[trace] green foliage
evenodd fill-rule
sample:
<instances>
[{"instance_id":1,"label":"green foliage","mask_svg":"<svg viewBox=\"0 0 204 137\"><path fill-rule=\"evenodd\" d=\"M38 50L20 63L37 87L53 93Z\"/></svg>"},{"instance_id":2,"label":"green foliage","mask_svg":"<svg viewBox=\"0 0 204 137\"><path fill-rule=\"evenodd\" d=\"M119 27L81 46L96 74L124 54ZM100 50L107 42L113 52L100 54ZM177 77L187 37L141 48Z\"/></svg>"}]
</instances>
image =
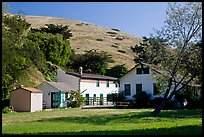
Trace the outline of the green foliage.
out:
<instances>
[{"instance_id":1,"label":"green foliage","mask_svg":"<svg viewBox=\"0 0 204 137\"><path fill-rule=\"evenodd\" d=\"M118 29L112 28L111 30L117 31L120 32L120 30Z\"/></svg>"},{"instance_id":2,"label":"green foliage","mask_svg":"<svg viewBox=\"0 0 204 137\"><path fill-rule=\"evenodd\" d=\"M74 24L77 26L82 26L84 24L82 23L78 24Z\"/></svg>"},{"instance_id":3,"label":"green foliage","mask_svg":"<svg viewBox=\"0 0 204 137\"><path fill-rule=\"evenodd\" d=\"M123 65L117 65L113 67L112 68L107 70L106 73L107 71L106 75L118 78L122 77L122 76L128 72L127 66L126 68L124 63Z\"/></svg>"},{"instance_id":4,"label":"green foliage","mask_svg":"<svg viewBox=\"0 0 204 137\"><path fill-rule=\"evenodd\" d=\"M116 50L121 53L126 53L126 51L122 50Z\"/></svg>"},{"instance_id":5,"label":"green foliage","mask_svg":"<svg viewBox=\"0 0 204 137\"><path fill-rule=\"evenodd\" d=\"M145 108L149 107L149 105L151 94L148 94L144 91L140 91L138 92L133 96L134 100L136 103L136 107L139 108Z\"/></svg>"},{"instance_id":6,"label":"green foliage","mask_svg":"<svg viewBox=\"0 0 204 137\"><path fill-rule=\"evenodd\" d=\"M105 33L112 34L116 35L118 33L114 32L110 31L112 32L107 32Z\"/></svg>"},{"instance_id":7,"label":"green foliage","mask_svg":"<svg viewBox=\"0 0 204 137\"><path fill-rule=\"evenodd\" d=\"M14 15L6 14L2 13L2 87L3 95L2 100L7 99L9 98L10 92L12 89L12 85L20 75L22 71L29 67L30 61L26 59L26 54L24 49L22 45L25 40L25 36L30 25L25 20L22 16L18 15Z\"/></svg>"},{"instance_id":8,"label":"green foliage","mask_svg":"<svg viewBox=\"0 0 204 137\"><path fill-rule=\"evenodd\" d=\"M49 61L50 61L55 64L60 66L64 66L69 60L70 54L71 56L71 51L70 44L69 40L63 40L62 35L60 34L54 35L50 33L40 32L34 32L33 31L28 35L28 39L34 42L36 44L34 45L39 45L40 50L42 51L44 55L46 60Z\"/></svg>"},{"instance_id":9,"label":"green foliage","mask_svg":"<svg viewBox=\"0 0 204 137\"><path fill-rule=\"evenodd\" d=\"M84 97L82 96L80 91L78 90L76 91L72 91L68 93L68 96L70 97L67 98L68 102L67 107L72 107L72 108L76 107L80 107L83 103L84 101Z\"/></svg>"},{"instance_id":10,"label":"green foliage","mask_svg":"<svg viewBox=\"0 0 204 137\"><path fill-rule=\"evenodd\" d=\"M99 52L96 50L88 50L90 51L85 51L85 53L83 54L78 54L71 56L71 58L72 62L68 63L67 66L73 69L78 72L79 67L83 67L83 71L86 72L99 74L103 74L105 73L105 69L108 67L108 63L110 62L114 62L114 60L112 60L111 55L110 55L103 51Z\"/></svg>"},{"instance_id":11,"label":"green foliage","mask_svg":"<svg viewBox=\"0 0 204 137\"><path fill-rule=\"evenodd\" d=\"M114 102L114 103L122 101L125 101L125 94L123 90L122 92L116 93L109 93L107 96L108 99L106 100L110 101Z\"/></svg>"},{"instance_id":12,"label":"green foliage","mask_svg":"<svg viewBox=\"0 0 204 137\"><path fill-rule=\"evenodd\" d=\"M202 65L201 53L201 49L198 43L202 41L202 3L196 2L190 2L186 3L182 6L176 3L172 4L170 3L168 7L166 12L167 16L165 21L165 25L160 31L156 30L156 36L152 36L149 38L143 38L143 42L136 46L131 49L138 54L136 58L135 57L135 62L143 62L148 64L152 67L160 72L160 74L154 76L158 82L162 82L160 85L164 87L164 100L158 108L153 112L158 114L165 105L174 95L182 90L185 86L194 81L195 78L201 77L200 69ZM178 88L179 86L182 82L182 87ZM169 89L173 89L172 93ZM196 84L201 84L200 82Z\"/></svg>"},{"instance_id":13,"label":"green foliage","mask_svg":"<svg viewBox=\"0 0 204 137\"><path fill-rule=\"evenodd\" d=\"M103 41L103 39L96 39L96 41Z\"/></svg>"},{"instance_id":14,"label":"green foliage","mask_svg":"<svg viewBox=\"0 0 204 137\"><path fill-rule=\"evenodd\" d=\"M3 108L2 113L7 113L12 112L12 109L11 108L7 106L8 107Z\"/></svg>"},{"instance_id":15,"label":"green foliage","mask_svg":"<svg viewBox=\"0 0 204 137\"><path fill-rule=\"evenodd\" d=\"M46 27L42 27L39 29L30 29L33 31L38 31L43 32L50 33L54 35L58 34L62 34L63 36L63 40L69 39L73 36L71 32L71 30L70 30L68 25L64 25L52 24L46 24L45 23Z\"/></svg>"}]
</instances>

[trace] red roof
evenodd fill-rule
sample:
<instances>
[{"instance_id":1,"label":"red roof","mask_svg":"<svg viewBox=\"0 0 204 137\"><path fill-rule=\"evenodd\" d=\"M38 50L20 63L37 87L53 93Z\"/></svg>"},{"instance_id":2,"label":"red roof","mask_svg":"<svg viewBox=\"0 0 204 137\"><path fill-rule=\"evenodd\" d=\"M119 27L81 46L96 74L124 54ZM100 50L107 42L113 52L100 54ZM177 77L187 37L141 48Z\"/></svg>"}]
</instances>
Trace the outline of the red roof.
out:
<instances>
[{"instance_id":1,"label":"red roof","mask_svg":"<svg viewBox=\"0 0 204 137\"><path fill-rule=\"evenodd\" d=\"M23 89L31 93L42 93L39 89L28 87L21 87L21 89Z\"/></svg>"}]
</instances>

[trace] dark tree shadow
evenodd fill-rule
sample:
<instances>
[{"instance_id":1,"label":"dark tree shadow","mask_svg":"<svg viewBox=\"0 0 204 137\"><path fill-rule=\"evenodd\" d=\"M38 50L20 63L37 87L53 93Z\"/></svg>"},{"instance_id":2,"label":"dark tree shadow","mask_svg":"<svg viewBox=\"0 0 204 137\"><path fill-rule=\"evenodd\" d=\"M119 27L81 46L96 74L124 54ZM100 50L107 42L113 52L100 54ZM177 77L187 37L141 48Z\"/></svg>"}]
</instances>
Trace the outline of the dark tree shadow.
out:
<instances>
[{"instance_id":1,"label":"dark tree shadow","mask_svg":"<svg viewBox=\"0 0 204 137\"><path fill-rule=\"evenodd\" d=\"M34 134L25 133L27 134L20 134L23 135L202 135L202 127L200 126L182 126L180 127L176 127L168 128L151 129L147 129L143 130L143 129L130 130L126 130L124 131L120 130L98 131L88 131L70 132L51 132L53 131L40 133ZM10 135L8 134L3 134L6 135Z\"/></svg>"}]
</instances>

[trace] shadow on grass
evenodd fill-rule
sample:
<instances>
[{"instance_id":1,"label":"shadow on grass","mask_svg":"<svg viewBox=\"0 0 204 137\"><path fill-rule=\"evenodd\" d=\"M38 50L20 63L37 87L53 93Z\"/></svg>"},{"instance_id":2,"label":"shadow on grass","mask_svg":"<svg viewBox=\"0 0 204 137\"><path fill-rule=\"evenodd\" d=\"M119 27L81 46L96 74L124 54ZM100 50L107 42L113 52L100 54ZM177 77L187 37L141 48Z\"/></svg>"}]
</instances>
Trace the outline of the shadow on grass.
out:
<instances>
[{"instance_id":1,"label":"shadow on grass","mask_svg":"<svg viewBox=\"0 0 204 137\"><path fill-rule=\"evenodd\" d=\"M61 117L37 120L37 122L58 122L77 123L89 123L93 125L103 125L109 123L107 122L120 123L141 123L165 121L169 121L171 122L177 119L186 118L201 118L202 116L202 112L200 111L194 111L194 114L190 113L185 113L189 111L162 111L159 116L154 116L150 113L152 112L133 112L122 114L112 114L101 115L97 114L93 116L86 115L82 116Z\"/></svg>"},{"instance_id":2,"label":"shadow on grass","mask_svg":"<svg viewBox=\"0 0 204 137\"><path fill-rule=\"evenodd\" d=\"M148 129L142 130L144 129L130 130L123 130L125 131L120 130L100 131L88 131L70 132L51 132L38 133L32 134L33 135L202 135L202 126L183 126L181 127L164 128L154 129ZM22 135L32 135L30 134L28 133L24 134L20 134Z\"/></svg>"}]
</instances>

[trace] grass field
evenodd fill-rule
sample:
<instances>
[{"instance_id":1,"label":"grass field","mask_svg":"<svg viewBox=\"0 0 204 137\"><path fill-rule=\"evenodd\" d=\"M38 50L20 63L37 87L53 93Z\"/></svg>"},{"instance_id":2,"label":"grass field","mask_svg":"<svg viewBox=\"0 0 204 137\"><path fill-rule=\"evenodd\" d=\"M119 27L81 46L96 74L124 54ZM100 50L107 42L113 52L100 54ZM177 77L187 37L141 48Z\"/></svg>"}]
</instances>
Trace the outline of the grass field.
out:
<instances>
[{"instance_id":1,"label":"grass field","mask_svg":"<svg viewBox=\"0 0 204 137\"><path fill-rule=\"evenodd\" d=\"M160 115L156 117L151 115L152 109L90 109L71 108L67 109L44 110L40 112L35 112L31 113L25 112L13 112L5 114L2 114L2 135L13 134L19 134L24 135L28 134L37 135L58 135L62 134L71 135L202 135L202 110L165 110L161 111Z\"/></svg>"}]
</instances>

